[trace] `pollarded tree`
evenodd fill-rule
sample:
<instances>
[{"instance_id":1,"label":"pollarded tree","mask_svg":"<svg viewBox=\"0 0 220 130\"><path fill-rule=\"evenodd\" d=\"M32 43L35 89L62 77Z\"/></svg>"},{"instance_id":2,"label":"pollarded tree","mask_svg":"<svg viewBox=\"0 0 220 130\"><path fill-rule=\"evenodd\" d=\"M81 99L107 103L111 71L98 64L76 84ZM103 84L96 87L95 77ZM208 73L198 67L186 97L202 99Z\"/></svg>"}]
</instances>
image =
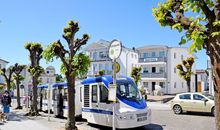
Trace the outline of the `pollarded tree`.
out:
<instances>
[{"instance_id":1,"label":"pollarded tree","mask_svg":"<svg viewBox=\"0 0 220 130\"><path fill-rule=\"evenodd\" d=\"M32 115L39 115L37 105L37 86L39 83L39 79L40 75L44 72L44 70L40 65L40 60L42 59L42 55L43 49L40 43L26 43L25 46L25 48L29 51L30 55L29 55L31 63L28 69L28 70L30 73L32 77L32 81L33 89L32 87L33 91L32 96L33 96L32 101L33 99L31 106L31 110L29 114Z\"/></svg>"},{"instance_id":2,"label":"pollarded tree","mask_svg":"<svg viewBox=\"0 0 220 130\"><path fill-rule=\"evenodd\" d=\"M0 69L0 75L2 75L5 79L6 84L7 86L7 90L10 91L11 87L12 77L13 71L14 73L13 67L9 67L8 70L8 75L7 72L5 68Z\"/></svg>"},{"instance_id":3,"label":"pollarded tree","mask_svg":"<svg viewBox=\"0 0 220 130\"><path fill-rule=\"evenodd\" d=\"M99 70L98 73L99 76L103 76L105 74L105 70Z\"/></svg>"},{"instance_id":4,"label":"pollarded tree","mask_svg":"<svg viewBox=\"0 0 220 130\"><path fill-rule=\"evenodd\" d=\"M24 79L24 78L21 74L22 70L27 66L23 65L19 65L17 62L13 67L14 73L13 78L15 79L17 91L17 108L15 109L22 109L22 107L20 101L20 85L21 81L25 80Z\"/></svg>"},{"instance_id":5,"label":"pollarded tree","mask_svg":"<svg viewBox=\"0 0 220 130\"><path fill-rule=\"evenodd\" d=\"M75 39L75 33L79 31L79 27L78 23L71 20L70 22L69 20L68 26L64 28L64 31L63 38L67 41L68 45L68 50L66 50L60 40L54 42L50 44L44 52L43 56L46 60L47 61L53 61L53 58L60 58L62 62L61 68L61 72L64 74L67 80L68 88L68 107L69 105L68 114L68 119L65 127L66 129L67 130L76 130L77 128L75 125L75 80L77 76L82 76L87 73L89 65L90 65L90 58L84 54L81 53L77 54L77 53L81 47L81 46L86 44L89 38L88 34L84 34L82 38L78 39L79 38Z\"/></svg>"},{"instance_id":6,"label":"pollarded tree","mask_svg":"<svg viewBox=\"0 0 220 130\"><path fill-rule=\"evenodd\" d=\"M64 82L63 76L60 74L55 74L56 78L56 82Z\"/></svg>"},{"instance_id":7,"label":"pollarded tree","mask_svg":"<svg viewBox=\"0 0 220 130\"><path fill-rule=\"evenodd\" d=\"M187 91L190 92L191 90L191 85L190 87L191 79L191 75L193 74L192 67L194 63L194 58L192 57L191 57L187 58L188 59L182 61L182 64L178 64L176 67L179 71L179 76L185 80L187 84Z\"/></svg>"},{"instance_id":8,"label":"pollarded tree","mask_svg":"<svg viewBox=\"0 0 220 130\"><path fill-rule=\"evenodd\" d=\"M140 73L141 71L141 67L133 67L132 70L131 75L132 79L133 77L136 84L137 86L138 84L138 83L141 79Z\"/></svg>"},{"instance_id":9,"label":"pollarded tree","mask_svg":"<svg viewBox=\"0 0 220 130\"><path fill-rule=\"evenodd\" d=\"M161 26L169 26L173 29L177 29L180 32L184 31L184 37L183 35L179 44L181 45L192 40L192 44L190 46L190 51L195 52L204 48L208 56L210 57L213 68L213 75L215 95L215 110L213 107L212 111L216 110L216 115L217 129L220 130L220 73L220 18L220 0L167 0L163 3L159 3L157 8L153 8L153 14L158 22L159 22ZM192 17L187 17L190 16Z\"/></svg>"}]
</instances>

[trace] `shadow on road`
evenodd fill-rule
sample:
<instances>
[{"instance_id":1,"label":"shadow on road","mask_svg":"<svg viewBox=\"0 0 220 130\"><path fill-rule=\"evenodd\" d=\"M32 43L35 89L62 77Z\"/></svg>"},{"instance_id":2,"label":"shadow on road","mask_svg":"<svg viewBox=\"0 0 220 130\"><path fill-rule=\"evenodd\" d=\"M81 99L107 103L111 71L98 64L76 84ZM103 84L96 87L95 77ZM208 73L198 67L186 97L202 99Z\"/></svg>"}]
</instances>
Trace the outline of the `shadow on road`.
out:
<instances>
[{"instance_id":1,"label":"shadow on road","mask_svg":"<svg viewBox=\"0 0 220 130\"><path fill-rule=\"evenodd\" d=\"M182 115L186 115L197 116L201 116L214 117L213 115L209 113L195 112L187 112L180 114Z\"/></svg>"},{"instance_id":2,"label":"shadow on road","mask_svg":"<svg viewBox=\"0 0 220 130\"><path fill-rule=\"evenodd\" d=\"M161 125L157 124L150 124L143 127L139 127L137 128L125 129L128 130L163 130L163 127ZM112 130L112 127L101 126L99 125L89 123L88 125L94 128L101 130ZM116 129L119 130L121 129Z\"/></svg>"}]
</instances>

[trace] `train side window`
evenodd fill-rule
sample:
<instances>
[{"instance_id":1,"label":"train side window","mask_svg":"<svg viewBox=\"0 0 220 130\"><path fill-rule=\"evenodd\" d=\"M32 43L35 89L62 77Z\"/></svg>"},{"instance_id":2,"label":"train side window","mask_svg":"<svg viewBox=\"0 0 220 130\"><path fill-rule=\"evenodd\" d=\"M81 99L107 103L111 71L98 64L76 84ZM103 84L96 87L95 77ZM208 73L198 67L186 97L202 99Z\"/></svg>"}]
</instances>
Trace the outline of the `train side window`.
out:
<instances>
[{"instance_id":1,"label":"train side window","mask_svg":"<svg viewBox=\"0 0 220 130\"><path fill-rule=\"evenodd\" d=\"M92 101L93 103L97 103L97 85L92 85Z\"/></svg>"},{"instance_id":2,"label":"train side window","mask_svg":"<svg viewBox=\"0 0 220 130\"><path fill-rule=\"evenodd\" d=\"M100 85L100 102L106 103L108 100L108 90L104 85Z\"/></svg>"},{"instance_id":3,"label":"train side window","mask_svg":"<svg viewBox=\"0 0 220 130\"><path fill-rule=\"evenodd\" d=\"M47 99L47 90L44 89L43 92L43 99Z\"/></svg>"},{"instance_id":4,"label":"train side window","mask_svg":"<svg viewBox=\"0 0 220 130\"><path fill-rule=\"evenodd\" d=\"M66 102L67 101L68 93L68 91L66 87L64 90L64 94L63 98Z\"/></svg>"},{"instance_id":5,"label":"train side window","mask_svg":"<svg viewBox=\"0 0 220 130\"><path fill-rule=\"evenodd\" d=\"M53 89L53 100L57 100L57 89Z\"/></svg>"}]
</instances>

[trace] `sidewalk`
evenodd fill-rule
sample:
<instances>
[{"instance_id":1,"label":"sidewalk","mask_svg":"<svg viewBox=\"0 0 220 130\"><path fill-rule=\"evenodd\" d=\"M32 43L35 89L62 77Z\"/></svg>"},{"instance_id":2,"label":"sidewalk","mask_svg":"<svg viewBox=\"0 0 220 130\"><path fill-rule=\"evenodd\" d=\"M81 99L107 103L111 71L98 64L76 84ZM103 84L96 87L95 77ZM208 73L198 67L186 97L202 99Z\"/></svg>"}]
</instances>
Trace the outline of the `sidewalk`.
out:
<instances>
[{"instance_id":1,"label":"sidewalk","mask_svg":"<svg viewBox=\"0 0 220 130\"><path fill-rule=\"evenodd\" d=\"M50 130L50 127L48 127L44 125L43 125L36 121L37 119L37 117L30 118L23 116L24 114L24 112L21 112L16 110L12 110L12 111L9 116L9 121L8 121L5 123L0 123L0 130Z\"/></svg>"}]
</instances>

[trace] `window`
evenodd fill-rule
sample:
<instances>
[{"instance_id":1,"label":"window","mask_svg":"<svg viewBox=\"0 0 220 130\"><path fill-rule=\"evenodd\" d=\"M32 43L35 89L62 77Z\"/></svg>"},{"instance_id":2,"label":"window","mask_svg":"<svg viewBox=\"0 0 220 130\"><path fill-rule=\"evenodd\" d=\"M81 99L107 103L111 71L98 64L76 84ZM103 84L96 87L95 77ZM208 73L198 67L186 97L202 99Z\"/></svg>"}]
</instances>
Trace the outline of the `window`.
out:
<instances>
[{"instance_id":1,"label":"window","mask_svg":"<svg viewBox=\"0 0 220 130\"><path fill-rule=\"evenodd\" d=\"M133 58L133 52L131 55L131 58Z\"/></svg>"},{"instance_id":2,"label":"window","mask_svg":"<svg viewBox=\"0 0 220 130\"><path fill-rule=\"evenodd\" d=\"M57 98L57 89L53 89L53 93L52 97L53 95L53 100L55 100L56 102Z\"/></svg>"},{"instance_id":3,"label":"window","mask_svg":"<svg viewBox=\"0 0 220 130\"><path fill-rule=\"evenodd\" d=\"M152 52L152 57L156 57L156 52Z\"/></svg>"},{"instance_id":4,"label":"window","mask_svg":"<svg viewBox=\"0 0 220 130\"><path fill-rule=\"evenodd\" d=\"M159 53L159 57L165 57L165 51L160 51Z\"/></svg>"},{"instance_id":5,"label":"window","mask_svg":"<svg viewBox=\"0 0 220 130\"><path fill-rule=\"evenodd\" d=\"M92 101L93 103L97 103L97 85L92 85Z\"/></svg>"},{"instance_id":6,"label":"window","mask_svg":"<svg viewBox=\"0 0 220 130\"><path fill-rule=\"evenodd\" d=\"M2 66L0 63L0 68L1 70Z\"/></svg>"},{"instance_id":7,"label":"window","mask_svg":"<svg viewBox=\"0 0 220 130\"><path fill-rule=\"evenodd\" d=\"M122 81L118 81L117 84L117 96L122 97L129 100L141 100L142 98L136 86L133 82L128 82L130 83Z\"/></svg>"},{"instance_id":8,"label":"window","mask_svg":"<svg viewBox=\"0 0 220 130\"><path fill-rule=\"evenodd\" d=\"M143 82L143 86L146 88L148 88L148 82Z\"/></svg>"},{"instance_id":9,"label":"window","mask_svg":"<svg viewBox=\"0 0 220 130\"><path fill-rule=\"evenodd\" d=\"M204 97L200 95L196 94L193 94L193 100L200 100L204 99Z\"/></svg>"},{"instance_id":10,"label":"window","mask_svg":"<svg viewBox=\"0 0 220 130\"><path fill-rule=\"evenodd\" d=\"M176 73L176 68L174 68L174 73Z\"/></svg>"},{"instance_id":11,"label":"window","mask_svg":"<svg viewBox=\"0 0 220 130\"><path fill-rule=\"evenodd\" d=\"M183 60L183 55L181 55L181 60Z\"/></svg>"},{"instance_id":12,"label":"window","mask_svg":"<svg viewBox=\"0 0 220 130\"><path fill-rule=\"evenodd\" d=\"M99 52L99 54L100 58L104 58L104 53L103 52Z\"/></svg>"},{"instance_id":13,"label":"window","mask_svg":"<svg viewBox=\"0 0 220 130\"><path fill-rule=\"evenodd\" d=\"M97 56L97 52L94 52L93 55L93 59L96 60Z\"/></svg>"},{"instance_id":14,"label":"window","mask_svg":"<svg viewBox=\"0 0 220 130\"><path fill-rule=\"evenodd\" d=\"M100 102L104 102L104 103L108 101L108 90L104 85L100 85Z\"/></svg>"},{"instance_id":15,"label":"window","mask_svg":"<svg viewBox=\"0 0 220 130\"><path fill-rule=\"evenodd\" d=\"M176 88L176 82L174 82L174 88Z\"/></svg>"},{"instance_id":16,"label":"window","mask_svg":"<svg viewBox=\"0 0 220 130\"><path fill-rule=\"evenodd\" d=\"M64 101L67 101L68 93L67 87L66 89L65 87L63 97Z\"/></svg>"},{"instance_id":17,"label":"window","mask_svg":"<svg viewBox=\"0 0 220 130\"><path fill-rule=\"evenodd\" d=\"M191 98L191 94L183 94L185 95L180 95L179 98L181 99L190 100Z\"/></svg>"},{"instance_id":18,"label":"window","mask_svg":"<svg viewBox=\"0 0 220 130\"><path fill-rule=\"evenodd\" d=\"M143 73L148 73L149 72L147 67L144 67L143 69Z\"/></svg>"},{"instance_id":19,"label":"window","mask_svg":"<svg viewBox=\"0 0 220 130\"><path fill-rule=\"evenodd\" d=\"M174 59L176 59L176 53L174 53Z\"/></svg>"},{"instance_id":20,"label":"window","mask_svg":"<svg viewBox=\"0 0 220 130\"><path fill-rule=\"evenodd\" d=\"M156 73L156 67L152 67L152 73Z\"/></svg>"},{"instance_id":21,"label":"window","mask_svg":"<svg viewBox=\"0 0 220 130\"><path fill-rule=\"evenodd\" d=\"M51 73L49 72L51 71L46 71L47 74Z\"/></svg>"},{"instance_id":22,"label":"window","mask_svg":"<svg viewBox=\"0 0 220 130\"><path fill-rule=\"evenodd\" d=\"M182 81L182 89L184 87L184 83Z\"/></svg>"},{"instance_id":23,"label":"window","mask_svg":"<svg viewBox=\"0 0 220 130\"><path fill-rule=\"evenodd\" d=\"M165 83L163 82L159 82L159 86L163 88L165 88Z\"/></svg>"},{"instance_id":24,"label":"window","mask_svg":"<svg viewBox=\"0 0 220 130\"><path fill-rule=\"evenodd\" d=\"M45 90L41 90L43 91L43 99L47 99L47 90L43 89Z\"/></svg>"},{"instance_id":25,"label":"window","mask_svg":"<svg viewBox=\"0 0 220 130\"><path fill-rule=\"evenodd\" d=\"M160 73L163 73L164 71L164 67L160 67L159 70Z\"/></svg>"},{"instance_id":26,"label":"window","mask_svg":"<svg viewBox=\"0 0 220 130\"><path fill-rule=\"evenodd\" d=\"M143 53L143 58L147 58L148 57L148 53Z\"/></svg>"}]
</instances>

